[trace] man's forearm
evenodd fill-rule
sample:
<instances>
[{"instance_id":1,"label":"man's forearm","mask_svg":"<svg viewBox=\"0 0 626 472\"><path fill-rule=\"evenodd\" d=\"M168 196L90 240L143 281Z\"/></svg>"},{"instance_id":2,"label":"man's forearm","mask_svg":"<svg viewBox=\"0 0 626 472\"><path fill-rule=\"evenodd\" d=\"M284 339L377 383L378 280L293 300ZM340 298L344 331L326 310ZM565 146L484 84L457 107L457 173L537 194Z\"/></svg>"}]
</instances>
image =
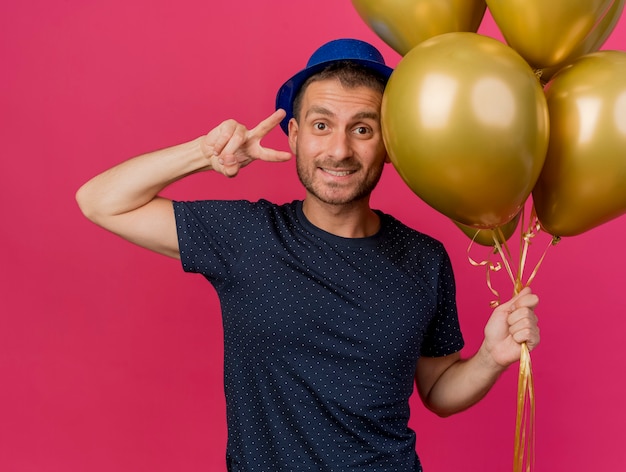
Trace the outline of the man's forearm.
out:
<instances>
[{"instance_id":1,"label":"man's forearm","mask_svg":"<svg viewBox=\"0 0 626 472\"><path fill-rule=\"evenodd\" d=\"M449 416L464 410L474 405L486 395L506 368L495 363L483 347L472 357L464 360L459 360L448 367L433 386L425 400L425 404L433 411L440 416Z\"/></svg>"}]
</instances>

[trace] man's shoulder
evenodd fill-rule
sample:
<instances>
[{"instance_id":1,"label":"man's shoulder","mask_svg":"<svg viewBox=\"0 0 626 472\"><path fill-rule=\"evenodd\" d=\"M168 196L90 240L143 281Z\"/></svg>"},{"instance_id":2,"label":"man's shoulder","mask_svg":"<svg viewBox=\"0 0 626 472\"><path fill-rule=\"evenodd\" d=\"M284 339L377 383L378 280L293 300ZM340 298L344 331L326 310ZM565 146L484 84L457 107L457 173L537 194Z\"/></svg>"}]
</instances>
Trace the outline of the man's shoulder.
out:
<instances>
[{"instance_id":1,"label":"man's shoulder","mask_svg":"<svg viewBox=\"0 0 626 472\"><path fill-rule=\"evenodd\" d=\"M189 201L177 200L172 201L175 207L185 207L195 211L223 211L227 210L231 211L254 212L289 212L294 210L299 202L295 200L291 202L279 204L263 199L255 201L239 199L240 200L215 200L193 200Z\"/></svg>"},{"instance_id":2,"label":"man's shoulder","mask_svg":"<svg viewBox=\"0 0 626 472\"><path fill-rule=\"evenodd\" d=\"M397 241L403 241L406 243L410 243L424 245L442 250L444 250L443 243L434 237L420 231L410 226L399 220L392 215L385 213L381 211L377 211L380 216L387 235Z\"/></svg>"},{"instance_id":3,"label":"man's shoulder","mask_svg":"<svg viewBox=\"0 0 626 472\"><path fill-rule=\"evenodd\" d=\"M217 225L227 232L229 228L234 231L246 227L255 228L266 227L273 222L282 221L286 223L293 222L296 218L297 208L300 202L296 200L291 202L279 204L263 199L257 201L243 200L209 200L175 201L173 203L178 224L200 224L213 228Z\"/></svg>"}]
</instances>

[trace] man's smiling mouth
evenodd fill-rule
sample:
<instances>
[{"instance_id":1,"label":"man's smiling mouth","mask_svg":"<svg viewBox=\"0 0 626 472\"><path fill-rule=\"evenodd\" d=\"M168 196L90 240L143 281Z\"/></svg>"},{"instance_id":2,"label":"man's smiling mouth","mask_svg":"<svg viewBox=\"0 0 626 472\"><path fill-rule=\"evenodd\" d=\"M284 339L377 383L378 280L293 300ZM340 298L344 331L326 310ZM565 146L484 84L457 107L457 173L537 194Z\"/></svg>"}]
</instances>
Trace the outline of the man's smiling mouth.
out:
<instances>
[{"instance_id":1,"label":"man's smiling mouth","mask_svg":"<svg viewBox=\"0 0 626 472\"><path fill-rule=\"evenodd\" d=\"M321 168L322 171L329 174L337 177L341 177L349 175L355 172L354 170L336 170L325 168Z\"/></svg>"}]
</instances>

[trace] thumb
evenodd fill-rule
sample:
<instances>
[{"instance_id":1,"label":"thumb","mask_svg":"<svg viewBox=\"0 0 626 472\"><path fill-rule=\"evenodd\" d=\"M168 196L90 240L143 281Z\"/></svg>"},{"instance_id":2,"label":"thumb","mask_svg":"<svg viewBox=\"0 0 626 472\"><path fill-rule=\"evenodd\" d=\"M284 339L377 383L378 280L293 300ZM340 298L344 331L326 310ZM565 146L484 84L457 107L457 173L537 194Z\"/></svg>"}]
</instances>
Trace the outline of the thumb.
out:
<instances>
[{"instance_id":1,"label":"thumb","mask_svg":"<svg viewBox=\"0 0 626 472\"><path fill-rule=\"evenodd\" d=\"M240 165L236 159L229 159L227 160L221 156L213 155L211 158L211 166L212 170L222 174L227 177L231 178L236 176L240 169Z\"/></svg>"}]
</instances>

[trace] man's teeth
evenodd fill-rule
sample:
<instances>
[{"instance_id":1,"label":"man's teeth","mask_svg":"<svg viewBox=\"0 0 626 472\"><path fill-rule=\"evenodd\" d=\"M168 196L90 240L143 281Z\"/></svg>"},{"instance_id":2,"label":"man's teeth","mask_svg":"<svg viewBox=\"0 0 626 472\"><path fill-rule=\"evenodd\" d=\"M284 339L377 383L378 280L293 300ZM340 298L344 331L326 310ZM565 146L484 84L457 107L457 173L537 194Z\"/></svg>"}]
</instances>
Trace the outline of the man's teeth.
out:
<instances>
[{"instance_id":1,"label":"man's teeth","mask_svg":"<svg viewBox=\"0 0 626 472\"><path fill-rule=\"evenodd\" d=\"M328 169L322 169L326 172L332 175L340 177L342 176L346 176L352 173L352 171L339 171Z\"/></svg>"}]
</instances>

